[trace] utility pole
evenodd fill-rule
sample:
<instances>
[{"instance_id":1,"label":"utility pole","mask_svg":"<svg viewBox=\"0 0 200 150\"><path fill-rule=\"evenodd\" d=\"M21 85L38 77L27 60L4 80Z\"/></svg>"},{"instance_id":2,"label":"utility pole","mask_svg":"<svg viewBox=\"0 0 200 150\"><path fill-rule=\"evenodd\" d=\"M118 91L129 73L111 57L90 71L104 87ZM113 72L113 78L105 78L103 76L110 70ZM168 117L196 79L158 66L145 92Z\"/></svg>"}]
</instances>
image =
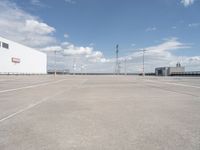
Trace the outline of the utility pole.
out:
<instances>
[{"instance_id":1,"label":"utility pole","mask_svg":"<svg viewBox=\"0 0 200 150\"><path fill-rule=\"evenodd\" d=\"M57 52L55 49L54 54L54 77L56 77L57 71L56 69L57 65L56 67L57 63L56 60L57 62L56 58L57 60L56 56Z\"/></svg>"},{"instance_id":2,"label":"utility pole","mask_svg":"<svg viewBox=\"0 0 200 150\"><path fill-rule=\"evenodd\" d=\"M75 75L75 58L73 58L73 75Z\"/></svg>"},{"instance_id":3,"label":"utility pole","mask_svg":"<svg viewBox=\"0 0 200 150\"><path fill-rule=\"evenodd\" d=\"M81 76L83 73L83 64L81 64Z\"/></svg>"},{"instance_id":4,"label":"utility pole","mask_svg":"<svg viewBox=\"0 0 200 150\"><path fill-rule=\"evenodd\" d=\"M119 70L119 45L117 43L116 48L116 60L115 73L118 75L120 71Z\"/></svg>"},{"instance_id":5,"label":"utility pole","mask_svg":"<svg viewBox=\"0 0 200 150\"><path fill-rule=\"evenodd\" d=\"M124 62L125 64L124 69L125 69L124 72L126 76L127 74L127 59L125 57L125 62Z\"/></svg>"},{"instance_id":6,"label":"utility pole","mask_svg":"<svg viewBox=\"0 0 200 150\"><path fill-rule=\"evenodd\" d=\"M145 61L145 51L147 50L143 49L142 52L143 50L143 76L145 76L145 63L144 65Z\"/></svg>"}]
</instances>

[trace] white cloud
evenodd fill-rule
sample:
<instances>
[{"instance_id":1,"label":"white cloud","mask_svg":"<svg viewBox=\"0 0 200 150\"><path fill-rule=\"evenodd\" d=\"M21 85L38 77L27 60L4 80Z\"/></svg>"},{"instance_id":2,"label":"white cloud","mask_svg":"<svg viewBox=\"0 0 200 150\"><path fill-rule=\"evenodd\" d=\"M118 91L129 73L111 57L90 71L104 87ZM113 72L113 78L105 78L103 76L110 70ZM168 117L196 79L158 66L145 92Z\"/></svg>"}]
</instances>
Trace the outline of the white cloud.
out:
<instances>
[{"instance_id":1,"label":"white cloud","mask_svg":"<svg viewBox=\"0 0 200 150\"><path fill-rule=\"evenodd\" d=\"M162 52L174 50L186 48L189 48L189 46L178 41L178 38L174 37L173 38L165 39L165 42L159 45L151 47L146 48L147 51L158 52Z\"/></svg>"},{"instance_id":2,"label":"white cloud","mask_svg":"<svg viewBox=\"0 0 200 150\"><path fill-rule=\"evenodd\" d=\"M64 45L63 44L64 54L69 55L90 55L92 53L93 49L94 48L88 47L76 47L75 45L71 44L66 44L68 45Z\"/></svg>"},{"instance_id":3,"label":"white cloud","mask_svg":"<svg viewBox=\"0 0 200 150\"><path fill-rule=\"evenodd\" d=\"M37 17L30 14L22 10L15 4L8 1L3 0L0 4L0 31L0 35L11 40L13 40L21 43L35 48L44 47L48 45L55 44L56 40L53 36L54 31L55 33L55 28L52 27L48 25L42 21Z\"/></svg>"},{"instance_id":4,"label":"white cloud","mask_svg":"<svg viewBox=\"0 0 200 150\"><path fill-rule=\"evenodd\" d=\"M158 29L155 27L148 27L146 30L146 32L156 31Z\"/></svg>"},{"instance_id":5,"label":"white cloud","mask_svg":"<svg viewBox=\"0 0 200 150\"><path fill-rule=\"evenodd\" d=\"M83 47L75 46L75 45L68 42L64 42L59 45L47 47L40 50L43 51L45 51L48 55L48 63L49 69L53 69L54 65L54 53L51 52L58 51L60 52L58 53L57 54L57 62L59 62L59 64L58 68L63 69L61 68L66 68L66 63L68 69L73 70L73 65L74 58L76 61L75 63L77 67L76 71L80 71L81 70L80 67L84 65L84 66L88 66L83 68L85 68L85 70L92 72L98 72L98 69L101 69L93 67L101 64L102 65L107 69L104 65L104 64L109 62L109 60L104 57L102 52L96 50L95 51L93 47ZM88 69L90 68L93 68L93 70ZM66 59L67 57L67 61Z\"/></svg>"},{"instance_id":6,"label":"white cloud","mask_svg":"<svg viewBox=\"0 0 200 150\"><path fill-rule=\"evenodd\" d=\"M190 6L191 5L196 1L194 0L181 0L181 4L182 4L186 7Z\"/></svg>"},{"instance_id":7,"label":"white cloud","mask_svg":"<svg viewBox=\"0 0 200 150\"><path fill-rule=\"evenodd\" d=\"M51 27L44 23L40 22L36 20L26 20L25 22L24 31L33 33L33 32L35 33L44 35L53 33L54 31L55 33L55 28Z\"/></svg>"},{"instance_id":8,"label":"white cloud","mask_svg":"<svg viewBox=\"0 0 200 150\"><path fill-rule=\"evenodd\" d=\"M62 42L62 46L64 55L73 56L80 56L84 57L90 61L95 62L106 62L106 59L104 57L102 52L94 50L94 48L92 47L79 47L74 45L70 43L65 43L67 42L63 43Z\"/></svg>"},{"instance_id":9,"label":"white cloud","mask_svg":"<svg viewBox=\"0 0 200 150\"><path fill-rule=\"evenodd\" d=\"M49 46L51 47L47 47L40 49L40 50L44 52L49 52L62 51L62 47L60 46Z\"/></svg>"}]
</instances>

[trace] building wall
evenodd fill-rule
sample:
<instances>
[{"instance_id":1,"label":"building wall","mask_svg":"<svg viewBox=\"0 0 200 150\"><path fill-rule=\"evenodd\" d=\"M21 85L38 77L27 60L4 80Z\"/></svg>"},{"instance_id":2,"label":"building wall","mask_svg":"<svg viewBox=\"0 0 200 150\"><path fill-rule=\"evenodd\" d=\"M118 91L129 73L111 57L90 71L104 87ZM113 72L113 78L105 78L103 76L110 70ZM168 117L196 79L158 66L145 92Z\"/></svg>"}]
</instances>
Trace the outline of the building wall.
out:
<instances>
[{"instance_id":1,"label":"building wall","mask_svg":"<svg viewBox=\"0 0 200 150\"><path fill-rule=\"evenodd\" d=\"M185 72L185 68L183 67L169 67L168 74L171 75L173 73L181 73Z\"/></svg>"},{"instance_id":2,"label":"building wall","mask_svg":"<svg viewBox=\"0 0 200 150\"><path fill-rule=\"evenodd\" d=\"M159 67L161 68L156 68L155 71L156 76L167 76L168 71L168 67Z\"/></svg>"},{"instance_id":3,"label":"building wall","mask_svg":"<svg viewBox=\"0 0 200 150\"><path fill-rule=\"evenodd\" d=\"M46 74L47 72L47 55L44 53L37 51L33 49L14 42L1 37L0 38L0 74ZM9 44L9 48L3 48L3 46L2 42Z\"/></svg>"},{"instance_id":4,"label":"building wall","mask_svg":"<svg viewBox=\"0 0 200 150\"><path fill-rule=\"evenodd\" d=\"M181 73L185 72L185 68L183 67L159 67L161 68L156 68L155 71L156 76L169 76L173 73Z\"/></svg>"}]
</instances>

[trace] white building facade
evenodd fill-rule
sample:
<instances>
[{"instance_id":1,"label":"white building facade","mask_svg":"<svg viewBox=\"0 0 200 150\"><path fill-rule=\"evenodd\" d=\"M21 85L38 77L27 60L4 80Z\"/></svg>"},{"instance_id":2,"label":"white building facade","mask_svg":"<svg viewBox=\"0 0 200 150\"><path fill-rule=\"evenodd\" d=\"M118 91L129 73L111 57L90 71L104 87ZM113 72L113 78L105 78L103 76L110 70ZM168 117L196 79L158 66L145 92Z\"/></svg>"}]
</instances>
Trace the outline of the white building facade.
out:
<instances>
[{"instance_id":1,"label":"white building facade","mask_svg":"<svg viewBox=\"0 0 200 150\"><path fill-rule=\"evenodd\" d=\"M47 55L44 53L33 49L23 45L17 43L6 39L1 37L0 38L0 74L46 74L47 72Z\"/></svg>"},{"instance_id":2,"label":"white building facade","mask_svg":"<svg viewBox=\"0 0 200 150\"><path fill-rule=\"evenodd\" d=\"M185 67L182 67L180 63L177 63L176 67L160 67L155 69L155 75L158 76L170 76L174 74L180 73L184 73L185 71Z\"/></svg>"}]
</instances>

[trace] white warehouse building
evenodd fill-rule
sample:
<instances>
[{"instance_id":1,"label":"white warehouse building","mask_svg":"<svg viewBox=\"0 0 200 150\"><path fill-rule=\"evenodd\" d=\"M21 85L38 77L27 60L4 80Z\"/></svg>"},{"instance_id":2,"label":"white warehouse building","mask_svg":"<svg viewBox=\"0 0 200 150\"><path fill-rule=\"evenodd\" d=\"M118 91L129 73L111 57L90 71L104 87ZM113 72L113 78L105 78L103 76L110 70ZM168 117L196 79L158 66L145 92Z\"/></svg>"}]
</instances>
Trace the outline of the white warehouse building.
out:
<instances>
[{"instance_id":1,"label":"white warehouse building","mask_svg":"<svg viewBox=\"0 0 200 150\"><path fill-rule=\"evenodd\" d=\"M47 55L44 53L33 49L23 45L17 43L6 39L1 37L0 38L0 74L46 74L47 72Z\"/></svg>"}]
</instances>

